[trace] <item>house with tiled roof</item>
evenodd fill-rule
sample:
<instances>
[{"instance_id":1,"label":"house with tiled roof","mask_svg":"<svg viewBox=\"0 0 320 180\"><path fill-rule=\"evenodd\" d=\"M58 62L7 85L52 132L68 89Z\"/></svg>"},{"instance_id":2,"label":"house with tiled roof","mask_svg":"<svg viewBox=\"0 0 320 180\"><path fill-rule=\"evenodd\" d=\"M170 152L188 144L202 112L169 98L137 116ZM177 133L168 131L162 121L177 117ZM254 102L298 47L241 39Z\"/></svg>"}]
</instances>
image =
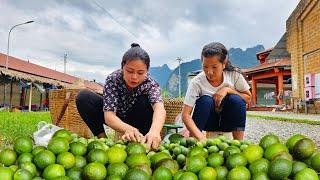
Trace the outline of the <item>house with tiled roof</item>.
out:
<instances>
[{"instance_id":1,"label":"house with tiled roof","mask_svg":"<svg viewBox=\"0 0 320 180\"><path fill-rule=\"evenodd\" d=\"M250 106L280 104L284 104L283 97L284 92L291 91L291 87L290 83L291 77L291 66L290 55L286 48L286 34L284 34L276 45L272 48L257 53L256 56L260 63L259 65L243 70L251 84L252 97L252 101L250 104ZM285 93L288 94L292 93Z\"/></svg>"},{"instance_id":2,"label":"house with tiled roof","mask_svg":"<svg viewBox=\"0 0 320 180\"><path fill-rule=\"evenodd\" d=\"M257 59L262 63L259 65L245 70L245 72L251 81L252 93L253 94L252 105L256 104L258 99L257 94L258 89L256 84L263 83L271 83L275 84L275 95L277 98L277 104L283 103L282 99L278 99L281 97L285 85L288 84L291 86L291 96L290 103L293 109L298 112L313 113L320 113L320 30L320 0L301 0L289 17L286 22L286 31L274 48L266 50L257 54Z\"/></svg>"},{"instance_id":3,"label":"house with tiled roof","mask_svg":"<svg viewBox=\"0 0 320 180\"><path fill-rule=\"evenodd\" d=\"M41 107L46 99L48 99L48 90L54 88L86 88L101 94L103 90L102 85L98 83L86 80L44 67L15 57L9 56L8 61L8 68L6 68L7 56L4 54L0 53L0 106L11 105L21 107L25 106L25 103L28 99L30 95L30 84L33 90L32 99L34 100L32 104L35 104ZM45 92L41 92L41 90L45 90Z\"/></svg>"}]
</instances>

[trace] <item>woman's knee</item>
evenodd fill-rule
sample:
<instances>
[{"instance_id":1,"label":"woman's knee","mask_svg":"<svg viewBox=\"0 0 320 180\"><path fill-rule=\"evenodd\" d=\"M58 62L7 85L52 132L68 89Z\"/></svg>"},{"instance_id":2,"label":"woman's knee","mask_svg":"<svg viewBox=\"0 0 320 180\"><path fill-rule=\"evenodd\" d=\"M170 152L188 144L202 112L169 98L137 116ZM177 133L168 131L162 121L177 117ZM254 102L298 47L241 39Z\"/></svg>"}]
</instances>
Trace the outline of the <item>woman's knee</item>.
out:
<instances>
[{"instance_id":1,"label":"woman's knee","mask_svg":"<svg viewBox=\"0 0 320 180\"><path fill-rule=\"evenodd\" d=\"M214 100L211 96L205 95L201 96L198 100L197 98L196 105L201 105L199 104L203 105L208 106L208 107L213 105L214 104Z\"/></svg>"},{"instance_id":2,"label":"woman's knee","mask_svg":"<svg viewBox=\"0 0 320 180\"><path fill-rule=\"evenodd\" d=\"M228 103L233 106L241 106L245 107L246 105L245 101L238 95L234 94L229 94L225 101L225 103Z\"/></svg>"},{"instance_id":3,"label":"woman's knee","mask_svg":"<svg viewBox=\"0 0 320 180\"><path fill-rule=\"evenodd\" d=\"M80 91L79 91L76 97L76 104L77 106L84 103L88 101L91 91L85 89Z\"/></svg>"},{"instance_id":4,"label":"woman's knee","mask_svg":"<svg viewBox=\"0 0 320 180\"><path fill-rule=\"evenodd\" d=\"M205 96L201 96L196 102L196 103L192 117L196 124L199 129L203 130L212 112L214 104L214 101L212 97L211 96L203 95Z\"/></svg>"}]
</instances>

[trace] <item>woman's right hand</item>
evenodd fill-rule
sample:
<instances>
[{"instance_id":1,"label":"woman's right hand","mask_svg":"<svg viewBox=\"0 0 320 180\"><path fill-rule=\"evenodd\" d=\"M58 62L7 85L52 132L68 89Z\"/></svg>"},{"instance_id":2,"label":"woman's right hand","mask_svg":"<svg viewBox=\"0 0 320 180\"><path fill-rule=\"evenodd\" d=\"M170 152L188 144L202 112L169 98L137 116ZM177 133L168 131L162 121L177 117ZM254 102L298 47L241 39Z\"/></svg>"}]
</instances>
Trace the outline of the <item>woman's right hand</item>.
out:
<instances>
[{"instance_id":1,"label":"woman's right hand","mask_svg":"<svg viewBox=\"0 0 320 180\"><path fill-rule=\"evenodd\" d=\"M194 137L199 141L203 141L207 140L206 136L202 133L201 133L198 135Z\"/></svg>"},{"instance_id":2,"label":"woman's right hand","mask_svg":"<svg viewBox=\"0 0 320 180\"><path fill-rule=\"evenodd\" d=\"M143 136L139 131L139 130L133 127L128 129L124 132L124 134L121 138L122 140L127 141L140 142L142 140Z\"/></svg>"}]
</instances>

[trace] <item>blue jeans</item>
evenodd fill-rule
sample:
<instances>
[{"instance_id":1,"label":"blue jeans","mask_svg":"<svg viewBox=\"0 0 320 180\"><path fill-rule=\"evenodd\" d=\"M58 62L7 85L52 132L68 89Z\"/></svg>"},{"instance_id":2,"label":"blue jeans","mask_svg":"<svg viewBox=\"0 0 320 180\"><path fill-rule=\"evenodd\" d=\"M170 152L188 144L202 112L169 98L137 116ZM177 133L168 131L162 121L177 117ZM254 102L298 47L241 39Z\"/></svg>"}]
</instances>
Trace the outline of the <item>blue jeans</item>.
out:
<instances>
[{"instance_id":1,"label":"blue jeans","mask_svg":"<svg viewBox=\"0 0 320 180\"><path fill-rule=\"evenodd\" d=\"M221 103L222 108L221 112L215 112L215 106L214 99L210 96L205 95L200 97L196 102L195 108L192 117L196 125L200 130L211 131L220 131L224 132L239 131L244 131L245 127L246 119L246 104L244 100L238 95L232 94L228 94Z\"/></svg>"}]
</instances>

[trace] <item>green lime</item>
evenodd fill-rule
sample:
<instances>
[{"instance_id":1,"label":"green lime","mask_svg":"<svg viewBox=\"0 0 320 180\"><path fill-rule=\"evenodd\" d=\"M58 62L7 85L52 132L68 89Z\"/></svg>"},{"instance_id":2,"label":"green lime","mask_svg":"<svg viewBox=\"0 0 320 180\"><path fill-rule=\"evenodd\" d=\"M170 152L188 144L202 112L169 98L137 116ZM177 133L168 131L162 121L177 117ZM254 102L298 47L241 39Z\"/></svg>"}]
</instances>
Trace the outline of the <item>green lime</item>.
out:
<instances>
[{"instance_id":1,"label":"green lime","mask_svg":"<svg viewBox=\"0 0 320 180\"><path fill-rule=\"evenodd\" d=\"M215 168L215 169L217 173L217 179L226 179L227 178L228 170L225 166L219 166Z\"/></svg>"},{"instance_id":2,"label":"green lime","mask_svg":"<svg viewBox=\"0 0 320 180\"><path fill-rule=\"evenodd\" d=\"M70 144L70 151L73 155L78 156L84 156L87 152L87 146L84 144L80 142L74 142Z\"/></svg>"},{"instance_id":3,"label":"green lime","mask_svg":"<svg viewBox=\"0 0 320 180\"><path fill-rule=\"evenodd\" d=\"M136 154L145 153L146 153L146 148L140 143L132 142L128 144L126 148L126 151L128 155Z\"/></svg>"},{"instance_id":4,"label":"green lime","mask_svg":"<svg viewBox=\"0 0 320 180\"><path fill-rule=\"evenodd\" d=\"M251 173L251 174L255 175L253 174L263 173L261 172L266 173L268 173L268 171L270 163L267 159L262 158L260 159L259 159L255 161L249 165L249 169Z\"/></svg>"},{"instance_id":5,"label":"green lime","mask_svg":"<svg viewBox=\"0 0 320 180\"><path fill-rule=\"evenodd\" d=\"M183 172L180 177L179 180L198 180L198 178L196 174L192 172Z\"/></svg>"},{"instance_id":6,"label":"green lime","mask_svg":"<svg viewBox=\"0 0 320 180\"><path fill-rule=\"evenodd\" d=\"M291 175L293 175L293 176L302 170L308 167L305 163L298 161L294 161L293 163Z\"/></svg>"},{"instance_id":7,"label":"green lime","mask_svg":"<svg viewBox=\"0 0 320 180\"><path fill-rule=\"evenodd\" d=\"M132 168L137 165L144 164L148 165L149 167L151 164L151 163L149 159L146 154L133 154L129 156L128 157L126 160L126 164L131 168Z\"/></svg>"},{"instance_id":8,"label":"green lime","mask_svg":"<svg viewBox=\"0 0 320 180\"><path fill-rule=\"evenodd\" d=\"M18 164L20 164L26 162L32 162L34 157L35 156L31 153L24 153L20 154L17 160Z\"/></svg>"},{"instance_id":9,"label":"green lime","mask_svg":"<svg viewBox=\"0 0 320 180\"><path fill-rule=\"evenodd\" d=\"M222 166L224 164L224 160L223 156L217 153L212 153L214 154L210 154L208 158L207 157L208 166L212 167L216 168L214 167Z\"/></svg>"},{"instance_id":10,"label":"green lime","mask_svg":"<svg viewBox=\"0 0 320 180\"><path fill-rule=\"evenodd\" d=\"M73 138L70 132L64 129L59 129L61 130L56 131L52 138L61 137L59 138L64 138L69 142L71 142Z\"/></svg>"},{"instance_id":11,"label":"green lime","mask_svg":"<svg viewBox=\"0 0 320 180\"><path fill-rule=\"evenodd\" d=\"M198 173L202 168L206 167L207 163L205 158L201 156L197 155L189 157L188 156L186 163L186 170L194 173Z\"/></svg>"},{"instance_id":12,"label":"green lime","mask_svg":"<svg viewBox=\"0 0 320 180\"><path fill-rule=\"evenodd\" d=\"M107 175L107 170L104 165L98 162L93 162L86 165L83 170L83 177L86 179L104 179Z\"/></svg>"},{"instance_id":13,"label":"green lime","mask_svg":"<svg viewBox=\"0 0 320 180\"><path fill-rule=\"evenodd\" d=\"M317 172L310 168L306 168L300 171L294 176L294 180L318 180L319 178Z\"/></svg>"},{"instance_id":14,"label":"green lime","mask_svg":"<svg viewBox=\"0 0 320 180\"><path fill-rule=\"evenodd\" d=\"M205 167L201 169L198 176L199 176L199 180L213 180L217 179L217 173L215 169L211 167Z\"/></svg>"},{"instance_id":15,"label":"green lime","mask_svg":"<svg viewBox=\"0 0 320 180\"><path fill-rule=\"evenodd\" d=\"M257 160L262 158L264 153L264 152L263 148L258 145L252 144L250 145L246 148L243 151L244 156L246 157L249 163L250 164Z\"/></svg>"},{"instance_id":16,"label":"green lime","mask_svg":"<svg viewBox=\"0 0 320 180\"><path fill-rule=\"evenodd\" d=\"M303 160L304 160L310 157L316 150L316 145L312 140L308 138L304 138L296 142L293 148L293 155L296 159Z\"/></svg>"},{"instance_id":17,"label":"green lime","mask_svg":"<svg viewBox=\"0 0 320 180\"><path fill-rule=\"evenodd\" d=\"M75 164L75 158L73 154L69 152L65 152L61 153L57 156L56 163L62 165L65 169L69 169L73 167Z\"/></svg>"},{"instance_id":18,"label":"green lime","mask_svg":"<svg viewBox=\"0 0 320 180\"><path fill-rule=\"evenodd\" d=\"M287 140L286 145L288 147L289 151L290 152L292 153L294 145L300 140L304 138L305 138L305 136L300 134L296 134L292 136Z\"/></svg>"},{"instance_id":19,"label":"green lime","mask_svg":"<svg viewBox=\"0 0 320 180\"><path fill-rule=\"evenodd\" d=\"M66 174L69 178L74 179L82 179L82 171L83 171L82 169L77 167L72 167L74 168L69 169Z\"/></svg>"},{"instance_id":20,"label":"green lime","mask_svg":"<svg viewBox=\"0 0 320 180\"><path fill-rule=\"evenodd\" d=\"M229 180L250 180L251 176L250 171L245 167L243 166L239 166L234 168L228 173L227 178Z\"/></svg>"},{"instance_id":21,"label":"green lime","mask_svg":"<svg viewBox=\"0 0 320 180\"><path fill-rule=\"evenodd\" d=\"M158 167L154 172L153 175L153 179L156 180L172 180L173 177L171 171L167 168L163 166Z\"/></svg>"},{"instance_id":22,"label":"green lime","mask_svg":"<svg viewBox=\"0 0 320 180\"><path fill-rule=\"evenodd\" d=\"M0 163L4 164L5 166L9 166L14 164L15 163L17 158L17 153L13 150L8 148L3 150L0 153Z\"/></svg>"},{"instance_id":23,"label":"green lime","mask_svg":"<svg viewBox=\"0 0 320 180\"><path fill-rule=\"evenodd\" d=\"M104 150L98 149L94 149L90 151L87 156L87 159L89 163L92 162L98 162L104 165L106 164L108 160L108 156L106 152Z\"/></svg>"},{"instance_id":24,"label":"green lime","mask_svg":"<svg viewBox=\"0 0 320 180\"><path fill-rule=\"evenodd\" d=\"M22 169L18 169L15 173L13 179L16 180L27 180L31 179L30 180L32 179L32 175L31 174L28 170Z\"/></svg>"},{"instance_id":25,"label":"green lime","mask_svg":"<svg viewBox=\"0 0 320 180\"><path fill-rule=\"evenodd\" d=\"M75 156L75 163L74 167L82 168L86 166L87 165L87 161L85 157L81 156Z\"/></svg>"},{"instance_id":26,"label":"green lime","mask_svg":"<svg viewBox=\"0 0 320 180\"><path fill-rule=\"evenodd\" d=\"M14 173L14 172L11 168L7 167L0 167L0 177L5 180L9 180L13 179Z\"/></svg>"},{"instance_id":27,"label":"green lime","mask_svg":"<svg viewBox=\"0 0 320 180\"><path fill-rule=\"evenodd\" d=\"M109 161L109 163L121 163L125 161L127 157L127 152L122 148L115 146L113 146L107 150L107 157Z\"/></svg>"},{"instance_id":28,"label":"green lime","mask_svg":"<svg viewBox=\"0 0 320 180\"><path fill-rule=\"evenodd\" d=\"M30 153L32 151L33 147L33 142L31 138L29 137L20 137L16 139L14 146L14 150L19 154L26 153Z\"/></svg>"},{"instance_id":29,"label":"green lime","mask_svg":"<svg viewBox=\"0 0 320 180\"><path fill-rule=\"evenodd\" d=\"M127 180L146 180L150 179L150 176L144 171L140 169L130 169L126 174L124 179Z\"/></svg>"},{"instance_id":30,"label":"green lime","mask_svg":"<svg viewBox=\"0 0 320 180\"><path fill-rule=\"evenodd\" d=\"M67 152L69 149L69 143L66 138L60 137L55 137L57 138L52 138L49 142L47 148L50 151L57 155L58 154L62 153L63 152Z\"/></svg>"},{"instance_id":31,"label":"green lime","mask_svg":"<svg viewBox=\"0 0 320 180\"><path fill-rule=\"evenodd\" d=\"M226 165L228 168L230 170L236 167L241 166L246 166L247 162L247 160L243 154L241 153L236 153L238 154L233 154L229 156L226 162Z\"/></svg>"},{"instance_id":32,"label":"green lime","mask_svg":"<svg viewBox=\"0 0 320 180\"><path fill-rule=\"evenodd\" d=\"M22 169L26 169L25 170L29 171L33 178L36 174L37 172L36 166L31 162L25 162L23 163L22 163L18 166Z\"/></svg>"},{"instance_id":33,"label":"green lime","mask_svg":"<svg viewBox=\"0 0 320 180\"><path fill-rule=\"evenodd\" d=\"M128 170L129 169L127 165L123 163L114 163L109 165L108 164L107 171L109 176L114 175L121 176L119 177L124 178L125 175Z\"/></svg>"},{"instance_id":34,"label":"green lime","mask_svg":"<svg viewBox=\"0 0 320 180\"><path fill-rule=\"evenodd\" d=\"M42 176L46 179L51 179L62 176L65 176L65 170L63 166L58 164L52 164L48 166L44 169Z\"/></svg>"},{"instance_id":35,"label":"green lime","mask_svg":"<svg viewBox=\"0 0 320 180\"><path fill-rule=\"evenodd\" d=\"M261 138L259 145L264 149L265 149L269 146L276 143L280 143L280 141L278 137L279 136L277 136L273 134L268 134Z\"/></svg>"},{"instance_id":36,"label":"green lime","mask_svg":"<svg viewBox=\"0 0 320 180\"><path fill-rule=\"evenodd\" d=\"M272 179L282 179L286 178L291 174L292 170L292 161L290 161L286 159L277 159L271 162L269 167L268 174Z\"/></svg>"}]
</instances>

